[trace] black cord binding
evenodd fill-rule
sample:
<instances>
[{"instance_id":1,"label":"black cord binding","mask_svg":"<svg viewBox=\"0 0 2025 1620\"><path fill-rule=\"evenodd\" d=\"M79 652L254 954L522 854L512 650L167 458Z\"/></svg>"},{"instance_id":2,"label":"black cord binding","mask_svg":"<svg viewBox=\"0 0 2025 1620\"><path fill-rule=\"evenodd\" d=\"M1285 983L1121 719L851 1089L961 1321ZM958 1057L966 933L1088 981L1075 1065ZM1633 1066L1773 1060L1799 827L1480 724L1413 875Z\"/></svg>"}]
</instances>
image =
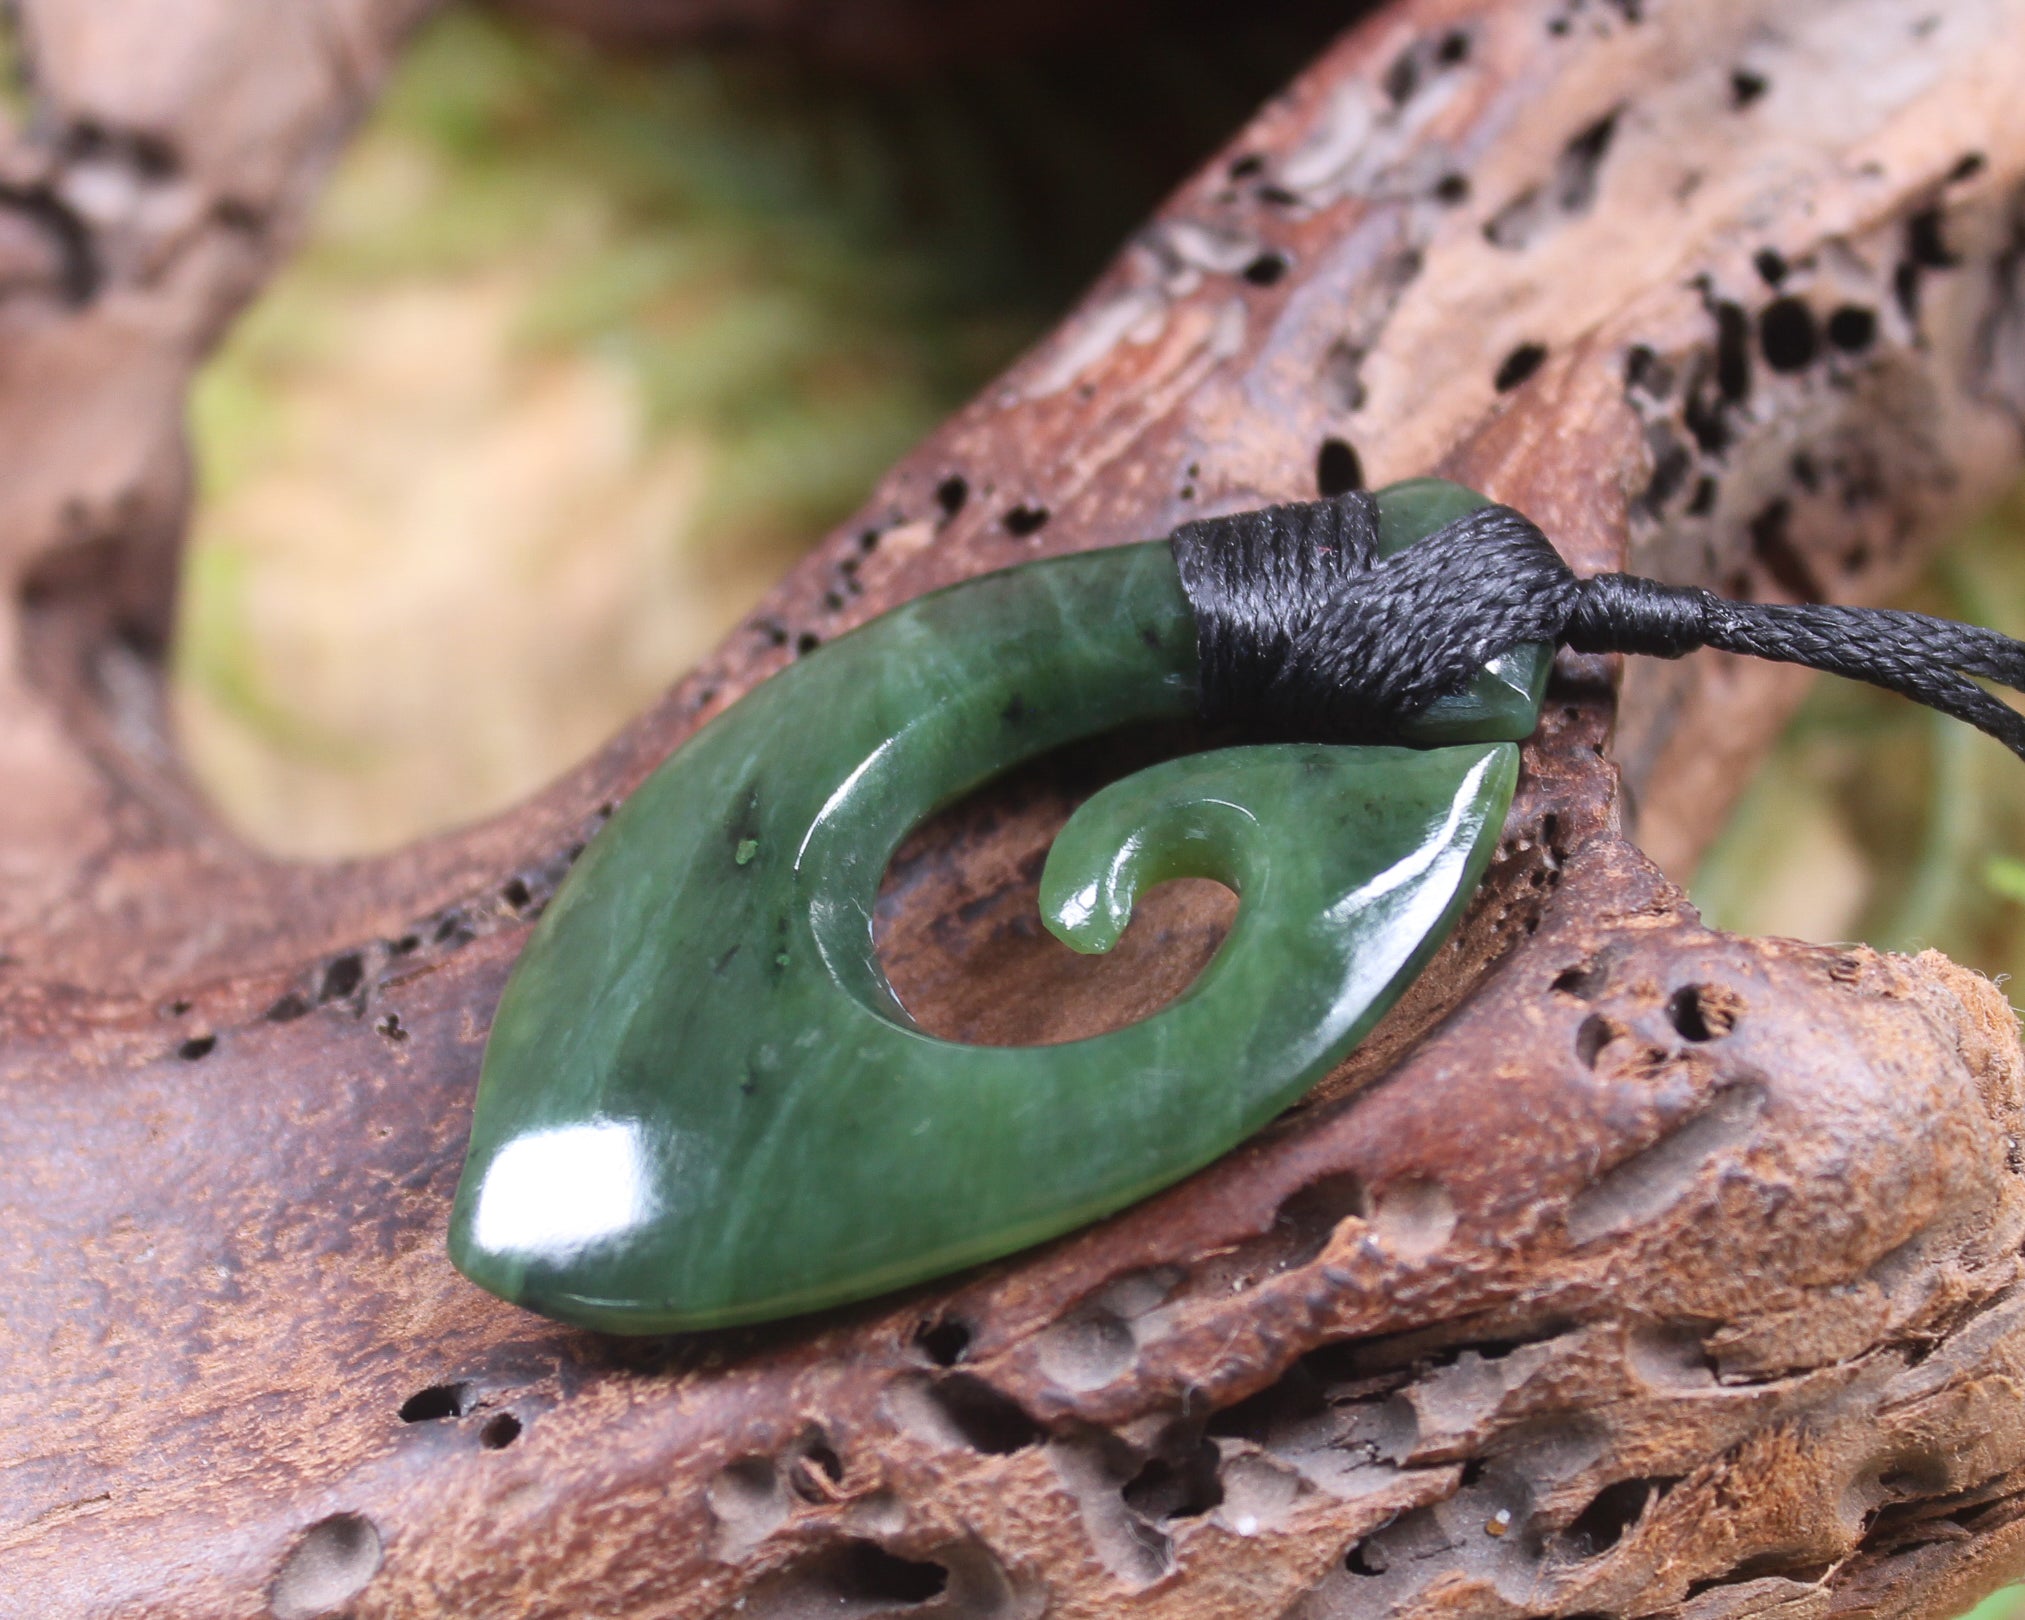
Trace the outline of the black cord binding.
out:
<instances>
[{"instance_id":1,"label":"black cord binding","mask_svg":"<svg viewBox=\"0 0 2025 1620\"><path fill-rule=\"evenodd\" d=\"M1975 626L1898 610L1744 603L1621 573L1576 578L1538 527L1511 507L1491 506L1467 514L1391 558L1376 558L1377 502L1362 492L1192 522L1169 540L1197 623L1204 716L1289 735L1348 740L1381 737L1437 697L1462 688L1486 660L1524 641L1566 645L1578 651L1676 657L1703 646L1823 670L1895 691L1982 729L2025 758L2025 717L1975 685L1972 674L2025 690L2025 644Z\"/></svg>"}]
</instances>

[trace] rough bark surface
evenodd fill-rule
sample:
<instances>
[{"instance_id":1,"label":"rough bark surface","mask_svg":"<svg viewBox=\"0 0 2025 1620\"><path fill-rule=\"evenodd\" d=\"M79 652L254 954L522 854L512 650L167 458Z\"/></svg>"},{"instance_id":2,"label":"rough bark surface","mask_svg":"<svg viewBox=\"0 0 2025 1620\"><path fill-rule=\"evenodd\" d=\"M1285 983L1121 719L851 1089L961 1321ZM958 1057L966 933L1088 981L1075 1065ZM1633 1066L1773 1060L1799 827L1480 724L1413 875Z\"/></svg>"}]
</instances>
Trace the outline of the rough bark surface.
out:
<instances>
[{"instance_id":1,"label":"rough bark surface","mask_svg":"<svg viewBox=\"0 0 2025 1620\"><path fill-rule=\"evenodd\" d=\"M45 113L0 159L0 1352L0 1612L11 1615L1208 1616L1944 1616L2025 1563L2025 1065L2002 997L1949 963L1709 933L1622 827L1676 862L1697 847L1795 694L1785 674L1704 657L1632 673L1566 659L1494 872L1467 924L1377 1039L1298 1111L1208 1173L1100 1227L942 1287L770 1330L629 1343L561 1329L477 1294L447 1267L441 1237L488 1015L524 932L602 812L696 726L795 652L924 588L1030 556L1154 535L1190 515L1307 493L1354 462L1373 483L1437 467L1528 509L1582 568L1620 563L1753 595L1873 596L2019 464L2025 413L2025 0L1405 0L1345 37L1149 224L1060 331L920 449L718 654L594 760L509 817L380 861L290 868L235 848L178 776L159 728L154 670L186 485L176 415L191 365L267 268L421 0L26 0ZM1083 753L1023 776L925 829L896 862L881 910L895 981L930 1024L995 1040L1059 1036L1131 1016L1184 980L1216 940L1228 902L1179 884L1150 905L1123 960L1086 973L1035 935L1035 856L1076 795L1119 764Z\"/></svg>"}]
</instances>

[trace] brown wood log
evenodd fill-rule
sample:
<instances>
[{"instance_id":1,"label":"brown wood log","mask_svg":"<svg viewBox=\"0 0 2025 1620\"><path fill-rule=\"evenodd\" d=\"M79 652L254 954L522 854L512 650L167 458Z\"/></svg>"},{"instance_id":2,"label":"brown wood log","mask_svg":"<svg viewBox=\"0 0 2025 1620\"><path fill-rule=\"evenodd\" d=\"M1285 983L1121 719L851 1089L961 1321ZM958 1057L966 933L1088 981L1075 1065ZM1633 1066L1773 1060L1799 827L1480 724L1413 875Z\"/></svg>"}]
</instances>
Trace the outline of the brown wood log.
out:
<instances>
[{"instance_id":1,"label":"brown wood log","mask_svg":"<svg viewBox=\"0 0 2025 1620\"><path fill-rule=\"evenodd\" d=\"M585 766L512 815L382 860L287 867L237 848L179 776L159 726L156 667L186 489L177 412L191 364L267 270L421 0L25 0L46 115L0 166L0 1612L10 1615L1207 1616L1945 1616L2025 1563L2024 1059L2001 996L1949 962L1711 934L1625 830L1674 863L1698 847L1796 693L1788 674L1705 656L1631 672L1566 658L1494 871L1461 933L1373 1043L1305 1105L1230 1159L1117 1220L947 1285L769 1330L629 1343L563 1329L479 1295L447 1267L441 1237L488 1015L527 926L607 807L707 716L818 639L930 586L1033 555L1156 535L1187 516L1439 468L1528 509L1582 568L1619 564L1758 596L1874 597L2019 466L2025 418L2025 0L1405 0L1345 37L1147 225L1063 327L914 454L715 656ZM1083 972L1033 936L1032 856L1105 763L1072 756L943 817L897 860L881 911L893 976L928 1023L987 1039L1064 1035L1131 1016L1200 963L1228 908L1202 889L1165 891L1119 966Z\"/></svg>"}]
</instances>

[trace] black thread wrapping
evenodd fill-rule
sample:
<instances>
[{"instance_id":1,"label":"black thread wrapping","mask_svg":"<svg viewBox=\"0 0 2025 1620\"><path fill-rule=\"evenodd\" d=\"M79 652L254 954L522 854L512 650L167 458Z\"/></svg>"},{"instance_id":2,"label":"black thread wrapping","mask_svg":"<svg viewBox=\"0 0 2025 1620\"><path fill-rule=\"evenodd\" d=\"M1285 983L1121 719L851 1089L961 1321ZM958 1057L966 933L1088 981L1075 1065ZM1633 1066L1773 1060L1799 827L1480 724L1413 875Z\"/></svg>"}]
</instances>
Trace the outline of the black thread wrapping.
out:
<instances>
[{"instance_id":1,"label":"black thread wrapping","mask_svg":"<svg viewBox=\"0 0 2025 1620\"><path fill-rule=\"evenodd\" d=\"M1169 540L1196 623L1204 717L1275 734L1348 741L1382 738L1440 696L1462 689L1489 658L1527 641L1563 645L1584 653L1625 653L1674 658L1703 646L1813 668L1884 687L1976 726L2025 758L2025 718L1975 684L1973 675L2025 690L2025 645L1979 627L1906 611L1734 602L1699 588L1670 586L1622 573L1575 577L1537 526L1512 508L1493 505L1467 514L1390 558L1377 557L1377 502L1360 491L1325 501L1287 505L1192 522Z\"/></svg>"}]
</instances>

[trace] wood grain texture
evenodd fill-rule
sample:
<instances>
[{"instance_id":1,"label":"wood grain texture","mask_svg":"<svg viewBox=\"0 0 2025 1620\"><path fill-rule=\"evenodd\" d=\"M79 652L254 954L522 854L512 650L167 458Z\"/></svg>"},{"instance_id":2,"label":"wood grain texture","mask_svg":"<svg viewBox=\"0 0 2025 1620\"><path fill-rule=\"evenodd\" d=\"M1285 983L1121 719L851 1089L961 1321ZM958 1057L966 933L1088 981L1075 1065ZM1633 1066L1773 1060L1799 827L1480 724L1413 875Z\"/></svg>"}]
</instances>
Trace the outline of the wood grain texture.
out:
<instances>
[{"instance_id":1,"label":"wood grain texture","mask_svg":"<svg viewBox=\"0 0 2025 1620\"><path fill-rule=\"evenodd\" d=\"M441 1238L487 1020L524 931L602 812L697 725L816 639L929 587L1028 556L1155 535L1191 515L1309 493L1351 446L1369 482L1437 469L1528 509L1583 569L1619 563L1758 596L1874 597L2020 464L2025 385L2025 0L1406 0L1347 35L1147 225L1058 332L919 449L723 649L588 764L512 815L384 860L291 868L233 846L178 774L159 727L155 669L186 485L176 414L191 364L282 251L320 172L419 5L33 0L24 7L48 114L0 158L0 1071L0 1613L11 1615L1207 1616L1944 1615L2025 1562L2024 1067L2002 997L1950 963L1710 934L1625 831L1676 864L1698 847L1795 695L1787 675L1706 656L1634 672L1566 658L1493 874L1463 930L1365 1052L1266 1136L1156 1201L1017 1261L874 1306L762 1331L629 1343L561 1329L477 1294L448 1269ZM1032 918L1038 854L1074 799L1124 762L1081 752L946 815L902 851L881 907L893 977L929 1025L1002 1040L1111 1024L1185 980L1228 914L1200 885L1161 896L1119 963L1075 971Z\"/></svg>"}]
</instances>

